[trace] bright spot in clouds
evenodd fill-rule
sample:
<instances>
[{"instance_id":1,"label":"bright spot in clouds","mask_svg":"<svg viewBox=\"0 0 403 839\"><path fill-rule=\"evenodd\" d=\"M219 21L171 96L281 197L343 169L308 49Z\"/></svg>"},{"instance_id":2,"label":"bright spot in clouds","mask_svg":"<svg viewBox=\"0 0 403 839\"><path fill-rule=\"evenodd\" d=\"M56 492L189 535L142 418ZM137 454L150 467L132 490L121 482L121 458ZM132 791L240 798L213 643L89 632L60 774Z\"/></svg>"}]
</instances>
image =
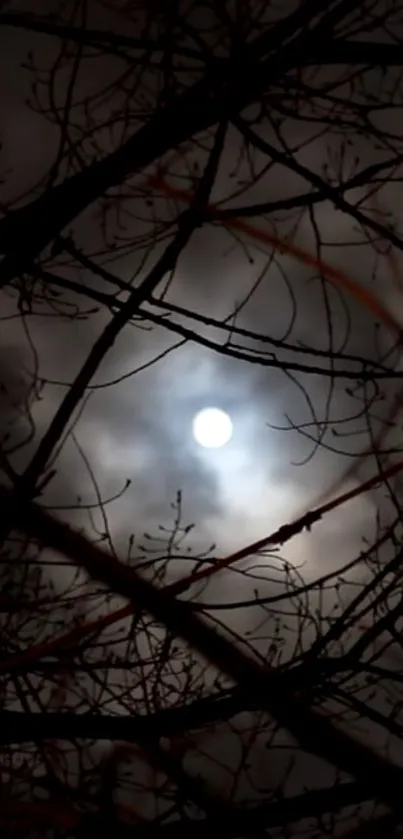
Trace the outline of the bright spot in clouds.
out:
<instances>
[{"instance_id":1,"label":"bright spot in clouds","mask_svg":"<svg viewBox=\"0 0 403 839\"><path fill-rule=\"evenodd\" d=\"M228 414L217 408L210 407L202 410L196 415L193 421L193 434L195 439L201 446L209 448L218 448L224 446L231 438L233 429L232 422Z\"/></svg>"}]
</instances>

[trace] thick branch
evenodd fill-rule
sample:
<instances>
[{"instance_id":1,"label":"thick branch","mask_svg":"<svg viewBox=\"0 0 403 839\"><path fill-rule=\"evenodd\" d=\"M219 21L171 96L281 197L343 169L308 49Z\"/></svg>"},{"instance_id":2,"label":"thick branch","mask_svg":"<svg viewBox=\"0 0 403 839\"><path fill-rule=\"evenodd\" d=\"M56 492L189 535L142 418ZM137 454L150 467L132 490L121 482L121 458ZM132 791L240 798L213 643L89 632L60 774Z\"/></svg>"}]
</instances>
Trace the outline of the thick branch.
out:
<instances>
[{"instance_id":1,"label":"thick branch","mask_svg":"<svg viewBox=\"0 0 403 839\"><path fill-rule=\"evenodd\" d=\"M217 668L234 680L245 697L257 699L280 725L288 729L303 749L324 759L355 776L368 788L368 792L388 804L399 807L403 782L403 770L383 758L336 727L322 714L312 710L303 698L298 699L278 672L265 670L189 610L188 605L175 599L168 592L160 591L125 564L115 559L98 546L91 543L81 534L47 514L33 503L20 503L17 526L29 535L68 557L76 564L84 568L91 577L105 584L110 590L132 601L136 608L144 608L172 633L182 637ZM0 502L6 510L10 492L3 488L0 492Z\"/></svg>"},{"instance_id":2,"label":"thick branch","mask_svg":"<svg viewBox=\"0 0 403 839\"><path fill-rule=\"evenodd\" d=\"M263 90L299 63L299 54L302 49L313 49L320 39L327 20L331 24L347 15L351 5L345 0L330 5L337 7L323 15L324 19L308 33L304 30L311 18L323 13L323 5L317 0L311 0L300 5L294 13L258 38L239 55L218 66L208 67L204 78L164 108L157 111L143 127L121 147L19 210L9 213L0 223L0 251L6 255L0 266L0 288L10 281L21 271L71 222L89 205L111 188L121 183L126 177L142 170L195 135L259 99Z\"/></svg>"}]
</instances>

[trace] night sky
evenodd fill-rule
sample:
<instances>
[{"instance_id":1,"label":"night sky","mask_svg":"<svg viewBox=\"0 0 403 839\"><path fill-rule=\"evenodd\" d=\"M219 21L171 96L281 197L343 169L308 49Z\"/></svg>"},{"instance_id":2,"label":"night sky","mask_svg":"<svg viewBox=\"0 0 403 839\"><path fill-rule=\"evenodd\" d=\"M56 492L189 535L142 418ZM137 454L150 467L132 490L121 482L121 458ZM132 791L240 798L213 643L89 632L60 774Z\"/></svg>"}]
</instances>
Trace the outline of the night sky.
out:
<instances>
[{"instance_id":1,"label":"night sky","mask_svg":"<svg viewBox=\"0 0 403 839\"><path fill-rule=\"evenodd\" d=\"M170 319L216 343L257 348L271 364L246 362L188 340L149 320L137 320L126 326L100 366L75 417L74 429L52 463L55 472L40 501L92 534L106 525L99 511L79 511L78 506L118 496L104 507L115 550L125 556L130 535L135 534L133 556L141 561L144 544L159 545L143 534L159 537L174 521L177 492L182 492L182 525L195 525L184 542L196 553L212 547L212 556L220 556L262 537L323 499L355 463L355 474L340 486L347 490L377 471L376 458L359 459L391 407L400 383L390 378L358 389L351 372L359 358L396 368L400 363L394 337L362 303L290 254L274 251L271 245L217 224L198 228L179 259L173 275L162 282L155 293L167 307L171 304L293 346L291 351L230 334L172 313ZM34 313L19 316L18 296L8 288L1 290L0 375L2 384L0 429L8 446L27 439L10 457L14 468L22 472L93 343L111 316L102 306L80 294L54 287L59 297L34 303ZM30 49L36 66L49 69L57 58L59 42L49 36L5 25L0 28L1 202L21 207L43 192L59 150L60 129L37 111L49 105L49 91L44 84L32 89L33 74L24 66ZM345 565L376 537L377 517L388 523L393 508L379 489L341 507L312 529L293 539L278 556L246 560L238 567L251 573L223 572L199 596L203 602L221 605L279 591L282 558L308 580ZM147 180L154 167L128 180L120 217L111 200L94 202L64 231L84 253L122 281L138 285L165 249L164 226L185 206L155 189ZM375 295L403 326L403 301L390 261L375 250L355 221L325 199L312 208L275 213L275 233L314 255L320 235L320 258ZM267 121L260 132L270 143L287 143L301 164L331 178L346 178L386 156L388 147L362 136L339 132L290 117L278 129ZM228 208L266 201L275 202L311 189L302 177L276 162L265 173L266 158L255 153L254 172L263 171L258 183L248 187L252 172L235 127L228 130L221 162L210 200ZM89 116L101 127L127 100L120 89L108 98L102 93L126 65L117 57L100 56L83 62L75 80L74 100L101 93ZM233 437L223 449L204 449L192 438L192 421L197 412L212 405L226 411L233 421ZM197 146L188 142L169 166L169 184L188 190L187 173L203 171L212 134L203 133ZM96 130L96 146L81 136L82 109L77 105L77 124L70 135L87 159L104 156L127 137L120 124ZM70 254L47 254L45 270L111 295L111 283L74 264ZM112 12L100 3L87 3L88 26L136 35L136 23ZM228 625L255 638L256 649L261 647L259 624L264 612L242 608L215 612ZM397 231L402 228L400 186L397 179L379 190L379 209L391 214ZM60 3L2 3L5 12L32 11L39 15L62 7ZM254 772L270 784L276 777L262 743L256 750ZM393 131L399 147L402 115L386 111L376 117L379 131ZM234 732L226 731L218 741L208 734L204 749L233 754ZM52 95L61 103L72 65L71 60L56 73ZM357 188L347 195L369 213L374 213L373 199ZM333 363L348 376L322 375L331 365L319 352L349 356ZM48 573L61 592L74 572L59 568ZM192 570L190 561L171 562L167 579L174 579ZM314 373L280 369L279 360L319 367ZM366 84L377 94L383 80L375 68L367 73ZM61 182L81 164L62 161L55 182ZM256 228L273 232L273 217L247 219ZM209 778L226 789L226 772L210 765ZM144 82L144 97L153 102L155 80L151 70ZM141 310L162 317L165 309L144 302ZM306 67L306 83L319 84L319 71ZM329 83L342 76L340 66L325 71ZM290 617L285 649L293 649L293 621ZM359 567L352 576L361 580L366 571ZM392 445L400 445L399 431L394 432ZM25 417L29 403L33 432ZM393 86L395 70L383 84ZM127 89L135 82L127 69ZM249 796L245 781L239 797ZM402 261L395 249L397 272ZM162 233L153 242L151 230ZM53 316L55 305L64 315Z\"/></svg>"}]
</instances>

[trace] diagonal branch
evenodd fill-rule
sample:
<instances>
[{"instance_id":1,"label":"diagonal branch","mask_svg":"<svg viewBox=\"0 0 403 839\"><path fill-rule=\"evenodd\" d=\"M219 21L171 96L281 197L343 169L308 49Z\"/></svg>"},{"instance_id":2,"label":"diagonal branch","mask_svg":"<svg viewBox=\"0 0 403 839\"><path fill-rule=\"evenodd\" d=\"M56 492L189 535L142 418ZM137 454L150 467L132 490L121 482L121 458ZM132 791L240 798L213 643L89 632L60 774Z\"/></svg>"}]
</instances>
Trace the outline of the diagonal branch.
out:
<instances>
[{"instance_id":1,"label":"diagonal branch","mask_svg":"<svg viewBox=\"0 0 403 839\"><path fill-rule=\"evenodd\" d=\"M142 170L193 136L258 100L267 85L271 85L291 68L298 66L300 53L303 48L313 49L326 30L326 22L333 24L348 15L351 4L345 0L327 5L325 13L320 0L307 0L286 18L260 36L249 46L243 48L240 55L232 56L222 64L207 67L205 77L164 107L156 111L145 125L121 147L20 209L10 213L0 221L0 251L5 255L0 265L0 288L8 283L29 265L55 237L87 207L112 187L121 184L126 177ZM311 24L318 15L322 15L316 27Z\"/></svg>"},{"instance_id":2,"label":"diagonal branch","mask_svg":"<svg viewBox=\"0 0 403 839\"><path fill-rule=\"evenodd\" d=\"M166 317L159 316L139 306L138 316L174 333L181 335L184 339L204 346L221 355L225 355L260 366L278 369L284 369L332 378L336 376L347 379L365 381L397 379L401 377L400 371L386 368L383 364L364 357L355 356L344 353L338 354L291 345L277 339L245 329L231 326L231 333L302 356L313 355L342 362L347 366L339 368L322 367L317 364L310 364L277 358L274 352L257 352L245 346L233 345L226 340L221 343L213 340ZM35 266L32 271L50 285L55 285L96 301L105 306L111 311L124 309L125 303L115 296L41 269ZM165 309L169 313L178 313L189 319L225 332L229 331L229 327L224 323L176 305L164 302L152 297L150 301L153 306ZM349 362L358 365L355 369L348 369Z\"/></svg>"},{"instance_id":3,"label":"diagonal branch","mask_svg":"<svg viewBox=\"0 0 403 839\"><path fill-rule=\"evenodd\" d=\"M155 289L168 272L174 269L178 258L190 239L200 220L200 207L206 203L213 185L224 145L226 130L226 125L223 121L219 126L215 142L194 200L193 206L179 217L177 234L169 244L161 257L140 286L133 290L128 300L107 325L93 346L79 373L55 414L31 461L21 478L10 501L6 522L0 531L3 541L12 527L13 511L20 503L21 491L27 498L33 495L37 482L73 413L83 396L87 387L96 371L122 330L137 311L139 306Z\"/></svg>"},{"instance_id":4,"label":"diagonal branch","mask_svg":"<svg viewBox=\"0 0 403 839\"><path fill-rule=\"evenodd\" d=\"M321 177L296 160L295 156L279 150L255 132L241 116L235 116L231 119L234 125L249 143L276 162L291 170L320 190L325 197L336 207L357 220L359 224L374 231L380 236L387 239L403 251L403 240L391 230L386 228L346 201L338 190L325 183Z\"/></svg>"},{"instance_id":5,"label":"diagonal branch","mask_svg":"<svg viewBox=\"0 0 403 839\"><path fill-rule=\"evenodd\" d=\"M322 191L311 191L288 198L270 202L266 202L218 210L217 215L221 222L232 218L260 216L274 212L301 207L310 207L327 199L326 193ZM366 167L344 182L338 184L337 191L341 194L358 187L368 185L371 179L388 170L392 170L402 164L403 160L401 154L396 154L386 160Z\"/></svg>"},{"instance_id":6,"label":"diagonal branch","mask_svg":"<svg viewBox=\"0 0 403 839\"><path fill-rule=\"evenodd\" d=\"M98 546L91 543L81 534L46 513L35 504L21 501L16 517L16 526L30 536L38 539L49 547L63 554L87 571L90 576L104 584L112 591L132 601L135 606L146 610L171 633L182 637L217 668L234 680L245 697L255 697L278 723L293 735L302 748L356 777L374 797L397 808L401 807L401 791L403 783L403 769L385 759L335 726L323 714L310 709L301 692L299 697L294 695L280 674L265 670L194 614L186 604L175 599L168 592L160 591L122 562L115 559ZM10 491L0 487L0 500L6 509Z\"/></svg>"}]
</instances>

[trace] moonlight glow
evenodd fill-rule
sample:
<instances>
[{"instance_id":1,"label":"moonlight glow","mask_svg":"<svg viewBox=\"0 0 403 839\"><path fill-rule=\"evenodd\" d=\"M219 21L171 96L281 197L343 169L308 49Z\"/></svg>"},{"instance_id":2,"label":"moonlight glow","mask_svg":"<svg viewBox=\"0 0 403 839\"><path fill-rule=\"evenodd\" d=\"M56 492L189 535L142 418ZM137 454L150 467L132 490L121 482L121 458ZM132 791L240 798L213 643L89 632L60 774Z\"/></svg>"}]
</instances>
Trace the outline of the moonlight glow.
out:
<instances>
[{"instance_id":1,"label":"moonlight glow","mask_svg":"<svg viewBox=\"0 0 403 839\"><path fill-rule=\"evenodd\" d=\"M231 439L233 428L231 420L227 413L217 408L207 408L200 411L195 417L193 421L193 434L195 439L201 446L209 448L219 448L225 445Z\"/></svg>"}]
</instances>

